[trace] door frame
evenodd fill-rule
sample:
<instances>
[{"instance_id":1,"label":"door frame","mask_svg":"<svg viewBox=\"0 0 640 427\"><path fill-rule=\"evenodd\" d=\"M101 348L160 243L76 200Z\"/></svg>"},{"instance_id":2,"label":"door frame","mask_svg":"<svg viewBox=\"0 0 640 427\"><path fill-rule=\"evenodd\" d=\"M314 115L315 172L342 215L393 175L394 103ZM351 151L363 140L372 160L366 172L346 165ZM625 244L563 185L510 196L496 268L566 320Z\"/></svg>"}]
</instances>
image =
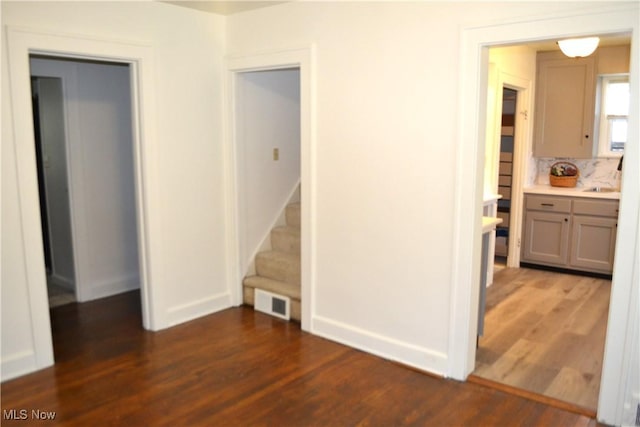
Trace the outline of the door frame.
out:
<instances>
[{"instance_id":1,"label":"door frame","mask_svg":"<svg viewBox=\"0 0 640 427\"><path fill-rule=\"evenodd\" d=\"M241 271L239 218L240 208L239 181L237 162L238 154L236 102L237 96L237 80L240 74L248 72L296 68L300 70L300 101L301 157L300 162L301 184L301 328L311 333L314 314L315 274L315 217L316 193L315 184L315 116L314 112L315 98L315 45L308 46L278 49L272 51L230 55L226 59L226 75L225 90L226 106L224 149L226 170L225 175L227 184L225 197L227 208L227 237L226 248L230 269L229 285L233 305L242 305L242 281L244 272Z\"/></svg>"},{"instance_id":2,"label":"door frame","mask_svg":"<svg viewBox=\"0 0 640 427\"><path fill-rule=\"evenodd\" d=\"M507 267L519 267L520 263L521 238L522 234L523 196L524 177L527 172L526 155L531 149L532 143L530 136L532 131L532 84L530 80L504 72L500 72L499 79L500 93L504 87L517 92L515 117L514 152L513 162L511 208L509 226L510 239L507 257Z\"/></svg>"},{"instance_id":3,"label":"door frame","mask_svg":"<svg viewBox=\"0 0 640 427\"><path fill-rule=\"evenodd\" d=\"M160 263L155 249L153 236L158 235L159 225L156 193L160 194L155 171L155 102L152 86L154 80L153 49L146 45L86 37L9 26L7 30L8 62L12 111L13 139L17 160L18 202L20 207L22 232L24 241L25 265L34 347L31 369L40 369L54 364L53 352L40 221L31 92L29 58L33 53L56 57L125 63L129 65L131 76L133 146L138 244L142 304L142 324L145 329L154 330L162 329L164 323L161 296L154 285Z\"/></svg>"},{"instance_id":4,"label":"door frame","mask_svg":"<svg viewBox=\"0 0 640 427\"><path fill-rule=\"evenodd\" d=\"M517 21L502 23L492 22L463 28L461 32L460 67L460 118L455 191L454 246L453 254L448 376L463 380L474 370L479 290L478 285L480 272L483 154L485 150L486 96L489 47L507 44L521 44L532 41L598 34L630 33L632 37L630 77L631 86L637 90L639 77L638 52L640 26L637 5L616 4L608 6L544 17L523 18ZM619 233L616 248L618 253L628 253L630 257L616 257L612 287L603 370L598 408L598 419L609 424L618 424L622 416L625 384L621 380L629 372L632 337L628 331L633 329L631 322L638 309L629 303L634 292L633 279L638 270L636 240L638 233L639 186L638 171L626 169L623 173L619 226L625 233ZM638 164L640 157L638 153L638 97L632 99L629 120L629 145L625 153L631 164Z\"/></svg>"}]
</instances>

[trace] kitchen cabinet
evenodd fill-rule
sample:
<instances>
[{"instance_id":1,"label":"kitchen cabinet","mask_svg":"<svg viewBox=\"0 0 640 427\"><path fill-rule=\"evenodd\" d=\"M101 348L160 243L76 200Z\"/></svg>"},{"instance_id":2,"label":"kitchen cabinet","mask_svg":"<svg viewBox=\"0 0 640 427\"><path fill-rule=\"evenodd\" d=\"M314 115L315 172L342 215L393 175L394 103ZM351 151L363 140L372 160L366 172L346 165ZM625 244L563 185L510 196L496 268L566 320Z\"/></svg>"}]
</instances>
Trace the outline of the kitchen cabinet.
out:
<instances>
[{"instance_id":1,"label":"kitchen cabinet","mask_svg":"<svg viewBox=\"0 0 640 427\"><path fill-rule=\"evenodd\" d=\"M575 270L608 274L612 273L616 239L618 206L618 200L594 200L589 198L536 195L525 195L524 243L522 250L522 262Z\"/></svg>"},{"instance_id":2,"label":"kitchen cabinet","mask_svg":"<svg viewBox=\"0 0 640 427\"><path fill-rule=\"evenodd\" d=\"M618 201L595 201L578 199L574 201L573 212L572 237L571 235L572 247L569 263L573 267L586 269L590 271L599 271L612 272L614 257L617 227Z\"/></svg>"},{"instance_id":3,"label":"kitchen cabinet","mask_svg":"<svg viewBox=\"0 0 640 427\"><path fill-rule=\"evenodd\" d=\"M568 261L568 253L570 237L569 223L571 212L571 202L567 199L556 198L541 196L525 196L525 236L522 257L522 261L543 263L545 265L565 266Z\"/></svg>"},{"instance_id":4,"label":"kitchen cabinet","mask_svg":"<svg viewBox=\"0 0 640 427\"><path fill-rule=\"evenodd\" d=\"M567 58L555 52L540 52L537 57L537 69L534 126L534 157L556 157L591 158L593 153L593 138L595 90L596 83L595 66L595 56L584 58Z\"/></svg>"}]
</instances>

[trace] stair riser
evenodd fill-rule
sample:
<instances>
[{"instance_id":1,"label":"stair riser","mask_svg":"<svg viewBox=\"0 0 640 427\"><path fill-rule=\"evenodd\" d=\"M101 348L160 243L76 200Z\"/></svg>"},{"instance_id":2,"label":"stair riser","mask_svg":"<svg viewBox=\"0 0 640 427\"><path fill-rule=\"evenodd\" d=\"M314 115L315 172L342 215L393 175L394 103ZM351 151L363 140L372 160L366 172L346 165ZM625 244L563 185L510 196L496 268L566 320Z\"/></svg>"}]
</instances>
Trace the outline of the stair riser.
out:
<instances>
[{"instance_id":1,"label":"stair riser","mask_svg":"<svg viewBox=\"0 0 640 427\"><path fill-rule=\"evenodd\" d=\"M243 287L248 288L261 289L276 294L285 296L294 299L300 300L301 296L299 285L282 282L273 280L259 276L248 276L243 281Z\"/></svg>"},{"instance_id":2,"label":"stair riser","mask_svg":"<svg viewBox=\"0 0 640 427\"><path fill-rule=\"evenodd\" d=\"M279 251L299 254L301 245L300 242L300 235L292 233L277 229L273 229L271 233L271 244L273 249Z\"/></svg>"},{"instance_id":3,"label":"stair riser","mask_svg":"<svg viewBox=\"0 0 640 427\"><path fill-rule=\"evenodd\" d=\"M256 273L260 276L293 284L300 284L301 280L300 269L300 260L293 258L281 258L277 259L266 257L259 253L256 258Z\"/></svg>"},{"instance_id":4,"label":"stair riser","mask_svg":"<svg viewBox=\"0 0 640 427\"><path fill-rule=\"evenodd\" d=\"M300 204L293 204L286 207L285 213L286 221L287 225L294 227L301 227L301 219Z\"/></svg>"}]
</instances>

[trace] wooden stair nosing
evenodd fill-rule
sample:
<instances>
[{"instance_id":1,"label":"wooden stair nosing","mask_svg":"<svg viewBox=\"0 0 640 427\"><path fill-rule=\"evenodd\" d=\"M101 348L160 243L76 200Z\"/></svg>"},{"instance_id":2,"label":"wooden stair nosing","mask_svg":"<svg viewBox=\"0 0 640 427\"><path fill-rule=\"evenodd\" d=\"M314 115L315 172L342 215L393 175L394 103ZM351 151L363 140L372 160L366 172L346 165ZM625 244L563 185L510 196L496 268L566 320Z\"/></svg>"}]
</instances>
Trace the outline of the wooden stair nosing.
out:
<instances>
[{"instance_id":1,"label":"wooden stair nosing","mask_svg":"<svg viewBox=\"0 0 640 427\"><path fill-rule=\"evenodd\" d=\"M275 280L256 275L246 277L243 282L243 285L248 288L260 289L280 295L286 296L293 300L297 300L300 301L301 297L301 292L300 287L290 283Z\"/></svg>"}]
</instances>

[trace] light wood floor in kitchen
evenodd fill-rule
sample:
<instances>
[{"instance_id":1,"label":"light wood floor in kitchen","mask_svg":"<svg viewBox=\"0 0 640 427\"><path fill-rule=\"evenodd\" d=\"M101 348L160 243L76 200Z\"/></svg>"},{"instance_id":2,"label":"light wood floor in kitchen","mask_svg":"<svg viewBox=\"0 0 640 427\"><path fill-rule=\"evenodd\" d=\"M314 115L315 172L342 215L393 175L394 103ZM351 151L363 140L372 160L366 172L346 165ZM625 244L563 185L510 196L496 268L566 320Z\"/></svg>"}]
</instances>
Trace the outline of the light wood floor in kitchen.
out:
<instances>
[{"instance_id":1,"label":"light wood floor in kitchen","mask_svg":"<svg viewBox=\"0 0 640 427\"><path fill-rule=\"evenodd\" d=\"M493 285L488 288L484 336L480 338L477 351L475 375L511 386L561 400L595 411L597 407L611 285L609 280L530 269L505 268L496 273Z\"/></svg>"}]
</instances>

